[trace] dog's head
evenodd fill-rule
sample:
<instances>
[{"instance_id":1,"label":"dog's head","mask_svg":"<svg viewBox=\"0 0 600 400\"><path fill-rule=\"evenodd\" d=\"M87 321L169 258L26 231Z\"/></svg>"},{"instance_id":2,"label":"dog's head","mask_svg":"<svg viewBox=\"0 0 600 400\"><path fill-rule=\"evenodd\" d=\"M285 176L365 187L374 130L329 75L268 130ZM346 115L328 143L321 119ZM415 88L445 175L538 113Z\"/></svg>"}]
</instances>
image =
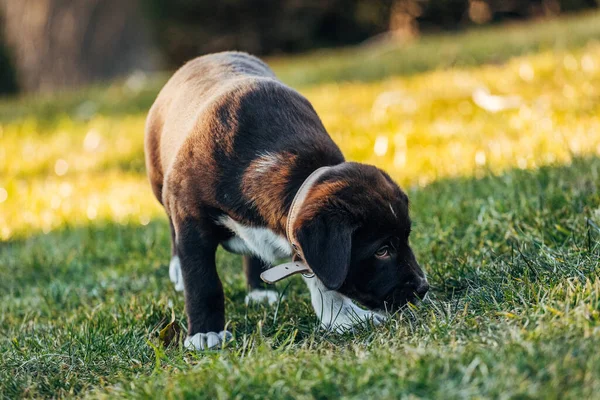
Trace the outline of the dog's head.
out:
<instances>
[{"instance_id":1,"label":"dog's head","mask_svg":"<svg viewBox=\"0 0 600 400\"><path fill-rule=\"evenodd\" d=\"M424 296L429 288L425 275L417 262L409 244L409 237L411 230L408 197L384 171L369 165L354 163L344 163L334 167L321 177L309 192L293 228L306 262L327 288L342 293L371 309L393 311Z\"/></svg>"}]
</instances>

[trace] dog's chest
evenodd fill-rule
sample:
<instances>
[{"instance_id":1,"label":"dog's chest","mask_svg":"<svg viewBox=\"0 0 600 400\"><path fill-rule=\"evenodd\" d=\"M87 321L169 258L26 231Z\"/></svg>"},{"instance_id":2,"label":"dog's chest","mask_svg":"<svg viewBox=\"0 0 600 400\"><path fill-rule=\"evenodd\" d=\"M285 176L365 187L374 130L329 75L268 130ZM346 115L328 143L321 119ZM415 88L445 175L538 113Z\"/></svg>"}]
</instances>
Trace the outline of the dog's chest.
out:
<instances>
[{"instance_id":1,"label":"dog's chest","mask_svg":"<svg viewBox=\"0 0 600 400\"><path fill-rule=\"evenodd\" d=\"M228 228L234 235L234 236L222 244L229 251L241 254L253 254L261 258L268 263L275 263L278 259L291 256L292 252L291 246L284 237L276 234L268 228L258 227L251 227L243 225L235 221L227 216L223 216L218 223Z\"/></svg>"}]
</instances>

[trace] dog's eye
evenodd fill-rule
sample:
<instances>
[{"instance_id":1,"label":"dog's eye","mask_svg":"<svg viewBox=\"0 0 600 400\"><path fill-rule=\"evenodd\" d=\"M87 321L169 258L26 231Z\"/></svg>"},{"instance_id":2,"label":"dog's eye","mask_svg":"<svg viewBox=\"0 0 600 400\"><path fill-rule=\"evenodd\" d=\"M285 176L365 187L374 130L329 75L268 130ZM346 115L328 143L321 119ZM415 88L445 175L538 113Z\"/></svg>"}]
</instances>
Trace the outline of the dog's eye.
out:
<instances>
[{"instance_id":1,"label":"dog's eye","mask_svg":"<svg viewBox=\"0 0 600 400\"><path fill-rule=\"evenodd\" d=\"M391 254L391 246L387 245L383 245L376 251L375 256L376 258L383 259L389 258Z\"/></svg>"}]
</instances>

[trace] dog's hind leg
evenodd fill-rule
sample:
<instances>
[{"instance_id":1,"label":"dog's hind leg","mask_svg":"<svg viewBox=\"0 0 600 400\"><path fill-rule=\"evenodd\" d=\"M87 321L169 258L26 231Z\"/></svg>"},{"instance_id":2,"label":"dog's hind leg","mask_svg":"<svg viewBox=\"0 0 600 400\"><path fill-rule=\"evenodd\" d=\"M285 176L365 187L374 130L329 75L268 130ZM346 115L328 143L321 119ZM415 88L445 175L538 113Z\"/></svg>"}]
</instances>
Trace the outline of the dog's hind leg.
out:
<instances>
[{"instance_id":1,"label":"dog's hind leg","mask_svg":"<svg viewBox=\"0 0 600 400\"><path fill-rule=\"evenodd\" d=\"M256 256L249 255L245 255L243 264L248 286L250 290L245 299L245 303L248 304L254 302L268 302L268 304L275 304L279 299L279 295L276 291L268 289L268 286L261 280L260 275L263 271L271 267L272 266Z\"/></svg>"},{"instance_id":2,"label":"dog's hind leg","mask_svg":"<svg viewBox=\"0 0 600 400\"><path fill-rule=\"evenodd\" d=\"M171 259L169 265L169 275L170 279L173 283L176 291L184 291L183 279L181 269L181 264L180 259L177 253L176 236L175 230L172 221L169 217L170 230L171 234L171 240L172 252Z\"/></svg>"}]
</instances>

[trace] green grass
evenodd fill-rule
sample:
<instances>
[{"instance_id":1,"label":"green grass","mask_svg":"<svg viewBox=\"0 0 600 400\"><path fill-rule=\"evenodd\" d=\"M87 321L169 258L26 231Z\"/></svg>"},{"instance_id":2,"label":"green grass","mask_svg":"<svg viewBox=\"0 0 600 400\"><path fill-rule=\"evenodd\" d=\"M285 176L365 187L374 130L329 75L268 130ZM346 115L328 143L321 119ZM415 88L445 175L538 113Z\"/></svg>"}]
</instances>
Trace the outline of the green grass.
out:
<instances>
[{"instance_id":1,"label":"green grass","mask_svg":"<svg viewBox=\"0 0 600 400\"><path fill-rule=\"evenodd\" d=\"M272 63L279 76L285 81L295 86L312 85L335 81L354 81L371 82L393 75L411 75L434 69L475 66L485 63L501 63L514 56L543 51L560 51L584 45L591 39L600 40L600 14L596 12L558 19L525 24L503 25L470 30L454 34L442 34L425 36L420 40L403 44L393 40L365 44L358 48L317 51L313 53L280 60L274 59Z\"/></svg>"},{"instance_id":2,"label":"green grass","mask_svg":"<svg viewBox=\"0 0 600 400\"><path fill-rule=\"evenodd\" d=\"M276 307L244 306L245 286L239 257L219 251L218 263L225 289L227 319L236 341L224 351L199 353L160 347L158 333L173 317L185 327L183 298L168 281L169 235L165 217L151 194L144 172L142 147L144 114L165 77L151 78L140 91L119 83L41 99L4 100L0 105L0 398L38 397L263 398L595 398L600 391L600 181L600 46L591 40L597 38L598 14L514 29L516 35L497 28L462 35L424 39L405 51L415 57L434 42L458 45L458 67L446 68L432 52L421 55L429 64L411 61L400 70L392 59L378 58L388 71L380 75L366 63L347 82L324 67L294 58L274 63L288 82L303 83L289 78L286 71L319 71L318 83L301 90L314 104L331 134L349 159L373 163L389 171L409 192L415 222L412 245L432 284L431 300L379 326L341 335L320 331L307 292L298 277L276 286L287 298ZM471 93L481 86L495 94L520 96L518 107L493 114L474 103ZM477 54L487 46L503 54L504 64L478 65L491 60ZM328 54L342 67L351 49ZM552 32L557 26L577 30L567 38Z\"/></svg>"}]
</instances>

